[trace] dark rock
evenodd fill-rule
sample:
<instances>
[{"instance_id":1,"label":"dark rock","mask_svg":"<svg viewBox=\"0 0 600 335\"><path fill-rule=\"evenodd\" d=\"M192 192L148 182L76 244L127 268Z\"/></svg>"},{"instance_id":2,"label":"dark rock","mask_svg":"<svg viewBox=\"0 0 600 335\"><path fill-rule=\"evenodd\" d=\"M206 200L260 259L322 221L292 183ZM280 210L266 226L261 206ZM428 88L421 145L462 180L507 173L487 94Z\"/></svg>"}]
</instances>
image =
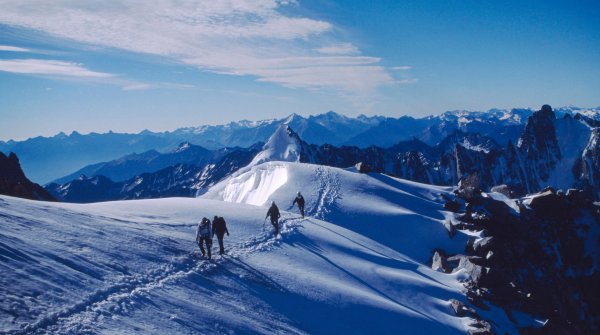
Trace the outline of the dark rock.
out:
<instances>
[{"instance_id":1,"label":"dark rock","mask_svg":"<svg viewBox=\"0 0 600 335\"><path fill-rule=\"evenodd\" d=\"M373 172L373 169L367 164L363 162L358 162L356 165L356 169L357 169L359 173L368 173Z\"/></svg>"},{"instance_id":2,"label":"dark rock","mask_svg":"<svg viewBox=\"0 0 600 335\"><path fill-rule=\"evenodd\" d=\"M476 171L464 177L459 181L458 186L458 194L464 199L468 201L472 200L476 197L480 196L481 191L480 186L480 180L479 175Z\"/></svg>"},{"instance_id":3,"label":"dark rock","mask_svg":"<svg viewBox=\"0 0 600 335\"><path fill-rule=\"evenodd\" d=\"M475 290L469 290L466 295L469 302L475 306L484 310L490 310L490 307L484 303L484 300L481 294L480 295L481 290L477 289Z\"/></svg>"},{"instance_id":4,"label":"dark rock","mask_svg":"<svg viewBox=\"0 0 600 335\"><path fill-rule=\"evenodd\" d=\"M458 212L460 209L460 204L456 201L452 200L449 200L444 204L444 208L452 212Z\"/></svg>"},{"instance_id":5,"label":"dark rock","mask_svg":"<svg viewBox=\"0 0 600 335\"><path fill-rule=\"evenodd\" d=\"M1 151L0 153L0 194L35 200L55 201L55 198L39 185L30 181L25 175L22 169L18 157L12 151L7 158Z\"/></svg>"},{"instance_id":6,"label":"dark rock","mask_svg":"<svg viewBox=\"0 0 600 335\"><path fill-rule=\"evenodd\" d=\"M566 203L562 201L560 196L559 196L551 190L548 190L540 194L533 196L530 202L529 207L533 209L538 215L545 216L553 216L563 214L562 212L565 208Z\"/></svg>"},{"instance_id":7,"label":"dark rock","mask_svg":"<svg viewBox=\"0 0 600 335\"><path fill-rule=\"evenodd\" d=\"M567 192L565 196L568 201L572 203L572 205L578 206L582 206L586 207L593 202L594 195L592 194L591 189L587 188L586 190L576 189L571 189L567 190Z\"/></svg>"},{"instance_id":8,"label":"dark rock","mask_svg":"<svg viewBox=\"0 0 600 335\"><path fill-rule=\"evenodd\" d=\"M579 202L578 199L582 191L577 189L571 189L573 188L569 189L568 189L566 193L566 196L569 201L575 202Z\"/></svg>"},{"instance_id":9,"label":"dark rock","mask_svg":"<svg viewBox=\"0 0 600 335\"><path fill-rule=\"evenodd\" d=\"M556 117L550 106L544 105L540 110L534 113L529 117L524 131L519 141L518 151L522 162L526 160L527 164L522 165L524 174L522 182L527 188L528 193L537 192L543 185L539 184L548 180L558 161L560 161L562 156L559 147L554 124ZM564 173L571 173L569 171Z\"/></svg>"},{"instance_id":10,"label":"dark rock","mask_svg":"<svg viewBox=\"0 0 600 335\"><path fill-rule=\"evenodd\" d=\"M585 190L570 189L563 195L550 188L523 201L530 204L527 208L518 200L519 211L515 212L504 203L481 198L476 205L472 205L472 212L455 216L460 220L456 225L471 225L485 228L485 238L469 240L465 248L466 255L457 255L446 258L448 265L454 272L463 269L471 279L465 283L468 302L480 308L485 305L484 301L508 311L519 311L552 321L541 327L518 328L523 334L596 334L600 328L600 319L597 304L599 274L592 255L599 255L598 244L586 242L591 231L600 225L600 213L591 200L590 193ZM507 313L511 321L517 324L518 320ZM486 333L486 328L481 326L481 332Z\"/></svg>"},{"instance_id":11,"label":"dark rock","mask_svg":"<svg viewBox=\"0 0 600 335\"><path fill-rule=\"evenodd\" d=\"M508 206L505 202L496 200L491 198L486 198L483 204L485 208L493 217L495 221L501 221L503 222L510 221L515 218L512 216L513 210L512 208Z\"/></svg>"},{"instance_id":12,"label":"dark rock","mask_svg":"<svg viewBox=\"0 0 600 335\"><path fill-rule=\"evenodd\" d=\"M479 256L486 257L491 248L492 247L494 238L491 236L487 237L485 237L474 242L473 247L474 251L474 255L475 254Z\"/></svg>"}]
</instances>

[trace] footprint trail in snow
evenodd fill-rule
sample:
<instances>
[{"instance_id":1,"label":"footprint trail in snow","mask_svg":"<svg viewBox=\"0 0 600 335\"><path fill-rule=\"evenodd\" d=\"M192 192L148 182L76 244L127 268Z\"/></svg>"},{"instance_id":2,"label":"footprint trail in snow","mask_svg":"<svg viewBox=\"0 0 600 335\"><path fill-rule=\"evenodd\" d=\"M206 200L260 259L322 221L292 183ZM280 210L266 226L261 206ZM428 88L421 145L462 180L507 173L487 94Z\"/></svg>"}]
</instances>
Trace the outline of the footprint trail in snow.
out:
<instances>
[{"instance_id":1,"label":"footprint trail in snow","mask_svg":"<svg viewBox=\"0 0 600 335\"><path fill-rule=\"evenodd\" d=\"M280 232L277 236L273 236L270 226L259 234L229 248L225 256L215 256L212 260L200 259L197 251L193 251L183 256L174 257L172 261L158 268L154 268L143 274L125 276L109 286L93 293L78 303L46 316L37 322L11 334L53 333L62 334L75 334L96 333L96 324L101 323L104 318L114 318L114 314L119 315L131 312L136 309L137 302L146 296L153 290L168 285L177 285L177 281L193 274L200 274L209 276L211 271L217 268L225 258L243 259L253 253L271 250L278 247L285 238L297 233L304 219L291 215L285 215L280 222Z\"/></svg>"}]
</instances>

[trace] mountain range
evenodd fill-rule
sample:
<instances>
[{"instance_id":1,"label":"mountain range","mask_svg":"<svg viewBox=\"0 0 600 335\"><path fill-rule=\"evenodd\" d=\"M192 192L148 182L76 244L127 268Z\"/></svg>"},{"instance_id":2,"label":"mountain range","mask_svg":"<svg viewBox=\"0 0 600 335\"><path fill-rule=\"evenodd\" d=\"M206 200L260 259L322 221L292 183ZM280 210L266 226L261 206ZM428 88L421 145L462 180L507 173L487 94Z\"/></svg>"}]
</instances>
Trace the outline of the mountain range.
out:
<instances>
[{"instance_id":1,"label":"mountain range","mask_svg":"<svg viewBox=\"0 0 600 335\"><path fill-rule=\"evenodd\" d=\"M117 160L84 168L76 174L91 173L75 179L73 175L64 178L65 183L51 183L45 187L54 196L65 201L76 202L166 197L171 196L193 196L206 190L209 186L245 166L275 160L294 161L345 168L352 167L359 163L362 171L383 173L423 183L437 185L455 185L466 176L476 174L482 189L489 190L502 184L514 197L540 191L549 186L559 189L580 188L592 193L595 198L600 198L600 147L598 121L580 114L557 116L550 106L546 105L528 117L521 133L514 144L511 139L504 146L488 135L456 130L433 146L417 139L402 141L391 147L370 147L319 145L306 143L288 122L279 126L264 145L259 143L250 148L221 149L213 151L185 143L172 152L163 154L152 151L139 155L130 155ZM153 167L160 170L140 173ZM120 180L112 176L125 176L127 180Z\"/></svg>"},{"instance_id":2,"label":"mountain range","mask_svg":"<svg viewBox=\"0 0 600 335\"><path fill-rule=\"evenodd\" d=\"M415 138L388 147L309 144L290 126L292 119L279 125L265 142L246 148L208 149L186 142L163 154L153 150L82 168L93 175L45 186L58 199L69 202L94 202L119 199L172 198L134 201L115 201L90 204L49 203L0 196L0 214L6 221L0 239L0 258L7 271L0 281L0 296L7 297L0 310L2 331L13 333L94 333L107 329L117 333L219 333L225 331L244 333L333 333L554 334L593 334L599 332L598 304L600 203L593 200L600 198L600 121L588 115L563 113L546 105L527 116L519 136L504 143L489 135L455 129L434 145ZM193 241L196 223L202 216L225 215L232 234L226 238L227 253L210 261L199 255ZM7 194L39 199L43 189L27 180L15 153L0 156L0 187L7 179L12 187ZM281 209L280 234L273 237L271 227L265 227L264 215L270 202L276 202ZM306 197L306 217L301 217L291 201L299 190ZM451 185L456 187L435 186L413 181Z\"/></svg>"},{"instance_id":3,"label":"mountain range","mask_svg":"<svg viewBox=\"0 0 600 335\"><path fill-rule=\"evenodd\" d=\"M172 197L176 196L185 197L192 197L242 167L247 165L261 149L262 143L246 148L227 148L212 151L186 143L181 145L173 152L165 154L160 154L152 152L140 155L131 155L118 160L83 168L81 172L89 171L94 173L87 176L83 173L77 178L62 183L50 183L44 187L54 196L66 202L85 203L101 201ZM160 168L156 171L136 174L136 171L143 170L144 165ZM126 176L124 180L114 180L108 177L113 175ZM98 170L107 174L97 174ZM173 165L167 164L174 161Z\"/></svg>"},{"instance_id":4,"label":"mountain range","mask_svg":"<svg viewBox=\"0 0 600 335\"><path fill-rule=\"evenodd\" d=\"M379 116L368 116L348 117L332 112L306 117L294 114L285 118L257 121L244 120L223 125L210 125L182 128L168 132L154 132L146 130L136 134L126 134L110 132L102 134L92 133L84 135L74 131L69 135L63 133L50 137L36 137L21 141L0 141L0 151L8 154L12 151L19 156L22 166L33 181L40 183L47 183L71 174L85 166L113 160L127 155L144 154L149 151L168 153L181 144L187 142L212 150L230 147L249 147L259 142L265 142L281 124L287 124L308 143L317 145L328 144L339 146L347 145L365 148L373 145L384 148L415 138L432 146L437 145L443 139L457 130L489 136L499 143L504 145L509 141L516 142L522 132L528 117L534 112L530 109L520 109L504 110L493 109L486 112L450 111L440 115L417 118L406 116L395 118ZM580 114L593 120L600 120L600 108L585 109L576 107L564 107L555 110L557 117ZM126 178L121 176L116 179Z\"/></svg>"}]
</instances>

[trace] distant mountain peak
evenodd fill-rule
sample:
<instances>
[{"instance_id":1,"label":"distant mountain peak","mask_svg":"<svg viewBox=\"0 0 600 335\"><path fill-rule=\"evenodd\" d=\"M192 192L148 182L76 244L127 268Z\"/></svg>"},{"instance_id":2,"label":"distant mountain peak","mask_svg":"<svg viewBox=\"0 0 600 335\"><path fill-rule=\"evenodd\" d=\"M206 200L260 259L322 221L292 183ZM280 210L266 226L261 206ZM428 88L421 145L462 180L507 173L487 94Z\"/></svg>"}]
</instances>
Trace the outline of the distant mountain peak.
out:
<instances>
[{"instance_id":1,"label":"distant mountain peak","mask_svg":"<svg viewBox=\"0 0 600 335\"><path fill-rule=\"evenodd\" d=\"M328 121L333 122L347 122L349 118L347 116L337 113L333 111L329 111L326 113L321 115L324 116Z\"/></svg>"},{"instance_id":2,"label":"distant mountain peak","mask_svg":"<svg viewBox=\"0 0 600 335\"><path fill-rule=\"evenodd\" d=\"M293 113L288 116L288 117L283 120L282 124L288 125L292 123L295 119L301 118L303 117L295 113Z\"/></svg>"},{"instance_id":3,"label":"distant mountain peak","mask_svg":"<svg viewBox=\"0 0 600 335\"><path fill-rule=\"evenodd\" d=\"M178 147L176 148L175 152L182 152L189 149L192 145L189 141L185 141L185 142L180 143Z\"/></svg>"},{"instance_id":4,"label":"distant mountain peak","mask_svg":"<svg viewBox=\"0 0 600 335\"><path fill-rule=\"evenodd\" d=\"M276 130L263 147L262 151L258 153L250 164L251 165L255 165L269 161L290 161L295 162L299 161L302 149L302 145L301 140L297 134L290 128L288 124L282 123Z\"/></svg>"}]
</instances>

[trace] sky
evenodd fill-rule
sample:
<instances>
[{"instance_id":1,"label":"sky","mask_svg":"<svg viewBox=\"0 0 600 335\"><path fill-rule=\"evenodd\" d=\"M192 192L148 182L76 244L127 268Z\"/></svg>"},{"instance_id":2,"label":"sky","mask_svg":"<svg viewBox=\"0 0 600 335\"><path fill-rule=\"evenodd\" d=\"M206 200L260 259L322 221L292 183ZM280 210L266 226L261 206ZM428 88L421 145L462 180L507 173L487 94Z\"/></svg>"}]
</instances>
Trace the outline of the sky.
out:
<instances>
[{"instance_id":1,"label":"sky","mask_svg":"<svg viewBox=\"0 0 600 335\"><path fill-rule=\"evenodd\" d=\"M332 110L345 115L426 116L450 110L487 110L491 108L539 107L543 104L561 106L600 107L600 1L509 0L505 1L442 0L420 1L383 0L378 1L326 0L260 0L60 1L0 0L0 140L20 140L37 136L49 136L62 132L138 132L144 129L156 131L173 130L179 127L219 124L245 119L256 120L282 117L294 113L307 116Z\"/></svg>"}]
</instances>

